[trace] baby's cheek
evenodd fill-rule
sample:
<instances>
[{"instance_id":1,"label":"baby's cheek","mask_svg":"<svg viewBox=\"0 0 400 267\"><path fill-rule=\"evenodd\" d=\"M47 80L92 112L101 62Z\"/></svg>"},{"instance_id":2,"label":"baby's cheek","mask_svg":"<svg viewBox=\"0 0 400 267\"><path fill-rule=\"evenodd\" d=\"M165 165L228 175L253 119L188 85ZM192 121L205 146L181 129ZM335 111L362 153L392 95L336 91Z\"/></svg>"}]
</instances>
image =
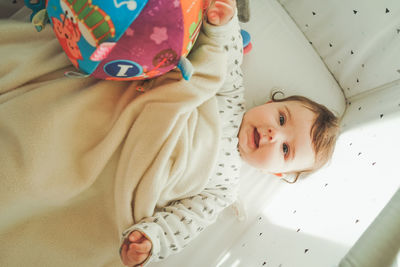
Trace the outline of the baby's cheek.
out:
<instances>
[{"instance_id":1,"label":"baby's cheek","mask_svg":"<svg viewBox=\"0 0 400 267\"><path fill-rule=\"evenodd\" d=\"M276 151L273 146L268 146L268 145L263 148L264 149L259 149L257 157L257 160L264 170L271 172L278 172L281 170L282 166L282 161L280 160L280 156Z\"/></svg>"}]
</instances>

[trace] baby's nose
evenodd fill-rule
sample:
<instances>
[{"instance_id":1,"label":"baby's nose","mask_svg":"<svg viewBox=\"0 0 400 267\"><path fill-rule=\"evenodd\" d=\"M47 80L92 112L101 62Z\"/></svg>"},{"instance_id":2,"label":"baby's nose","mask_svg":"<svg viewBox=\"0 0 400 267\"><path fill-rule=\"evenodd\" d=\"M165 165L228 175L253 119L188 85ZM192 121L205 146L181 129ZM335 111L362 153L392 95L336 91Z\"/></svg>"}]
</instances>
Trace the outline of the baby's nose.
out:
<instances>
[{"instance_id":1,"label":"baby's nose","mask_svg":"<svg viewBox=\"0 0 400 267\"><path fill-rule=\"evenodd\" d=\"M271 128L269 129L268 130L268 140L272 141L273 137L273 133Z\"/></svg>"},{"instance_id":2,"label":"baby's nose","mask_svg":"<svg viewBox=\"0 0 400 267\"><path fill-rule=\"evenodd\" d=\"M275 142L279 140L279 139L283 139L283 133L280 129L278 130L274 128L268 128L267 133L267 137L269 142Z\"/></svg>"}]
</instances>

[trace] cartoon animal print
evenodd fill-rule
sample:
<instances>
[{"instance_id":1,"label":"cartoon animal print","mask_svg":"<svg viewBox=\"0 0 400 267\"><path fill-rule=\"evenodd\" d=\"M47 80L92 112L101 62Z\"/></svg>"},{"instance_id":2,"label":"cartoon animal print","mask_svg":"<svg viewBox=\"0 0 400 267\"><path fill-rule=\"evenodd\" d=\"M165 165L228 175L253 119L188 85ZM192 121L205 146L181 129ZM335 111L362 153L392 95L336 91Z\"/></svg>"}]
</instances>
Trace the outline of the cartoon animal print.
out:
<instances>
[{"instance_id":1,"label":"cartoon animal print","mask_svg":"<svg viewBox=\"0 0 400 267\"><path fill-rule=\"evenodd\" d=\"M91 46L96 47L103 42L107 41L110 38L115 36L115 28L113 23L109 15L96 5L93 5L91 0L61 0L60 3L62 9L65 15L76 21L81 33L83 37Z\"/></svg>"},{"instance_id":2,"label":"cartoon animal print","mask_svg":"<svg viewBox=\"0 0 400 267\"><path fill-rule=\"evenodd\" d=\"M77 68L79 68L78 59L82 60L83 59L79 48L78 44L77 44L81 37L81 34L76 24L70 19L61 14L61 21L54 17L52 19L54 30L59 41L62 47L72 63Z\"/></svg>"}]
</instances>

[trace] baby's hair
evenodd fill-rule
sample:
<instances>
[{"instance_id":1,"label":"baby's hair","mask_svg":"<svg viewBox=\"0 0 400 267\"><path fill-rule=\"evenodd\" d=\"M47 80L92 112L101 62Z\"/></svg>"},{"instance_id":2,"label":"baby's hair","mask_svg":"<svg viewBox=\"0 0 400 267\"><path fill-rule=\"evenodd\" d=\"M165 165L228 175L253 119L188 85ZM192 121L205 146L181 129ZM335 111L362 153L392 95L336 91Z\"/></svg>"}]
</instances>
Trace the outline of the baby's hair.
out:
<instances>
[{"instance_id":1,"label":"baby's hair","mask_svg":"<svg viewBox=\"0 0 400 267\"><path fill-rule=\"evenodd\" d=\"M281 94L280 91L272 93L272 102L297 101L316 114L316 117L310 131L313 147L315 154L315 164L311 169L298 171L294 180L292 181L285 180L286 182L295 183L302 172L309 172L317 170L327 163L332 156L340 129L339 124L339 120L328 108L309 99L303 96L295 95L280 99L276 99L275 94Z\"/></svg>"}]
</instances>

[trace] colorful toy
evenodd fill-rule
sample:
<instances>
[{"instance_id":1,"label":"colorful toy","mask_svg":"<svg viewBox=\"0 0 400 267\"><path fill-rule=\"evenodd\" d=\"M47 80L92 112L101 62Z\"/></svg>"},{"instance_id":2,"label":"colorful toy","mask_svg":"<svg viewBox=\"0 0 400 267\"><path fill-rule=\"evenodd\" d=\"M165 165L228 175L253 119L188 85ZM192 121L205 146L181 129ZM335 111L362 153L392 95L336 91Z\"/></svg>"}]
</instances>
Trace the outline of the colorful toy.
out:
<instances>
[{"instance_id":1,"label":"colorful toy","mask_svg":"<svg viewBox=\"0 0 400 267\"><path fill-rule=\"evenodd\" d=\"M246 54L250 52L252 48L251 38L250 34L246 31L242 29L241 30L241 34L243 42L243 53Z\"/></svg>"},{"instance_id":2,"label":"colorful toy","mask_svg":"<svg viewBox=\"0 0 400 267\"><path fill-rule=\"evenodd\" d=\"M51 23L56 36L65 52L75 67L85 76L91 76L102 79L113 80L140 80L152 78L163 74L176 67L180 68L185 79L189 79L192 72L191 65L186 58L192 47L200 31L204 8L203 0L63 0L35 0L36 4L31 6L34 12L32 21L39 32L48 20ZM28 7L32 0L24 0Z\"/></svg>"}]
</instances>

